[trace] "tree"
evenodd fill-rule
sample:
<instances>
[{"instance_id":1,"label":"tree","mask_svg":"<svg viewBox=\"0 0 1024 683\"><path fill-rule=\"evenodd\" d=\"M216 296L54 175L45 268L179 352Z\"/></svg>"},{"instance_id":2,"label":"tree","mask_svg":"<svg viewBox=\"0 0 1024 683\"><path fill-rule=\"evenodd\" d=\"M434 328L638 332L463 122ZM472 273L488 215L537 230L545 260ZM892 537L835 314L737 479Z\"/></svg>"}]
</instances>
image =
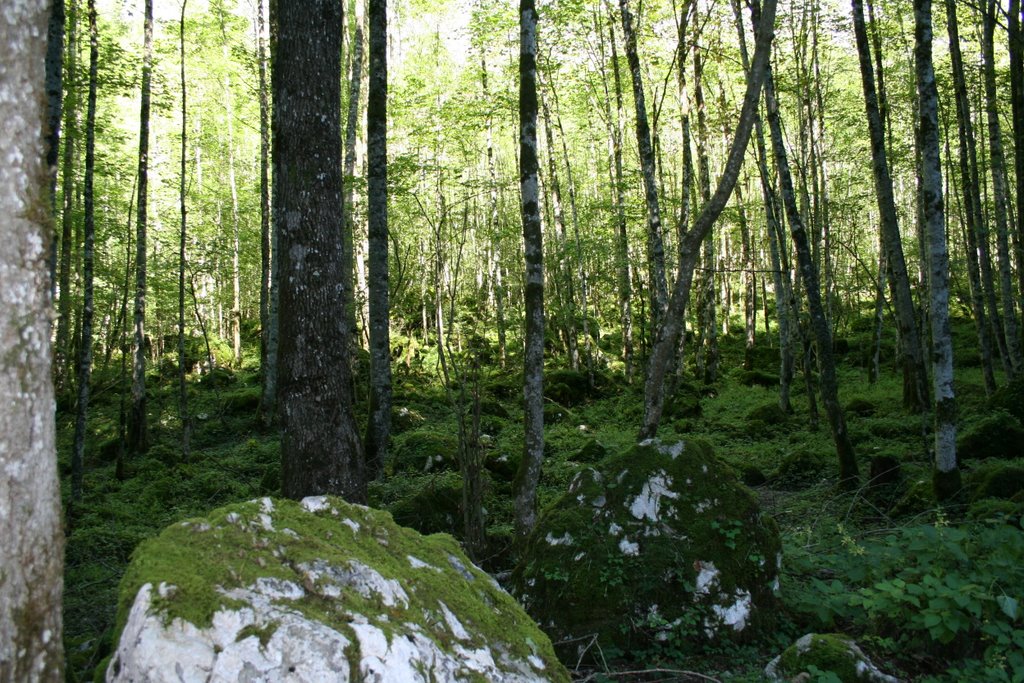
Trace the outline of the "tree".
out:
<instances>
[{"instance_id":1,"label":"tree","mask_svg":"<svg viewBox=\"0 0 1024 683\"><path fill-rule=\"evenodd\" d=\"M345 323L339 226L343 220L340 98L342 5L340 0L312 0L302 3L276 4L276 48L272 51L274 224L278 239L280 307L279 386L282 426L282 493L293 498L326 493L337 494L353 502L366 501L363 454L349 396L348 331Z\"/></svg>"},{"instance_id":2,"label":"tree","mask_svg":"<svg viewBox=\"0 0 1024 683\"><path fill-rule=\"evenodd\" d=\"M270 159L270 108L267 76L268 60L266 45L267 37L264 0L258 0L257 15L257 46L260 128L260 183L261 265L260 291L261 355L261 387L260 414L263 424L269 426L276 417L278 326L277 303L277 279L274 275L277 265L275 234L271 229L271 193L269 173Z\"/></svg>"},{"instance_id":3,"label":"tree","mask_svg":"<svg viewBox=\"0 0 1024 683\"><path fill-rule=\"evenodd\" d=\"M515 526L517 536L523 540L536 524L536 501L544 448L543 383L544 319L544 279L542 237L539 198L537 134L538 99L537 94L537 14L534 0L520 0L519 125L521 215L524 240L525 266L525 309L526 327L524 365L524 453L517 475L515 491Z\"/></svg>"},{"instance_id":4,"label":"tree","mask_svg":"<svg viewBox=\"0 0 1024 683\"><path fill-rule=\"evenodd\" d=\"M4 314L0 320L0 390L5 398L0 415L0 536L3 540L0 572L0 682L63 681L62 618L61 610L63 543L58 484L50 335L51 281L48 268L52 230L48 174L44 159L46 25L49 3L44 0L23 0L4 4L0 35L5 57L0 63L0 139L0 211L4 216L4 247L0 252L0 279L4 284Z\"/></svg>"},{"instance_id":5,"label":"tree","mask_svg":"<svg viewBox=\"0 0 1024 683\"><path fill-rule=\"evenodd\" d=\"M178 397L179 417L182 429L182 457L185 462L190 460L191 438L191 419L188 406L188 392L186 380L185 313L185 286L187 262L187 210L186 197L187 185L186 170L187 148L187 91L185 57L185 15L187 0L182 0L179 28L180 78L181 92L181 141L179 193L180 226L179 239L178 292L178 333L177 337L178 363Z\"/></svg>"},{"instance_id":6,"label":"tree","mask_svg":"<svg viewBox=\"0 0 1024 683\"><path fill-rule=\"evenodd\" d=\"M94 186L95 166L95 131L98 63L98 37L96 17L95 0L88 0L88 14L90 51L86 122L84 196L83 298L82 311L81 337L78 349L78 401L72 457L72 501L79 502L82 496L84 451L91 379L93 348L95 216Z\"/></svg>"},{"instance_id":7,"label":"tree","mask_svg":"<svg viewBox=\"0 0 1024 683\"><path fill-rule=\"evenodd\" d=\"M136 229L135 296L133 319L134 334L132 352L131 410L128 417L127 450L132 453L146 452L148 445L145 374L146 362L146 337L145 333L147 258L147 212L151 92L153 49L153 11L152 0L145 0L144 23L144 47L142 73L138 165L138 191Z\"/></svg>"},{"instance_id":8,"label":"tree","mask_svg":"<svg viewBox=\"0 0 1024 683\"><path fill-rule=\"evenodd\" d=\"M932 35L931 0L915 0L915 67L917 84L920 139L918 158L921 187L922 209L927 230L929 277L929 315L932 337L932 366L934 401L935 448L934 457L934 487L938 500L946 500L959 492L961 483L956 454L956 407L953 386L953 354L949 318L949 264L945 232L938 117L938 96L932 59Z\"/></svg>"},{"instance_id":9,"label":"tree","mask_svg":"<svg viewBox=\"0 0 1024 683\"><path fill-rule=\"evenodd\" d=\"M681 239L680 260L667 314L658 330L649 359L645 378L643 423L640 432L641 438L653 438L656 434L665 402L665 380L682 331L683 319L701 244L725 207L737 181L751 132L754 126L761 88L766 73L774 29L776 0L766 0L757 27L755 50L747 78L747 87L732 143L717 187L709 202L704 205L694 224Z\"/></svg>"},{"instance_id":10,"label":"tree","mask_svg":"<svg viewBox=\"0 0 1024 683\"><path fill-rule=\"evenodd\" d=\"M387 180L387 0L368 0L369 81L367 95L367 126L369 279L370 413L365 440L368 475L374 479L383 472L390 437L392 390L391 383L389 307Z\"/></svg>"}]
</instances>

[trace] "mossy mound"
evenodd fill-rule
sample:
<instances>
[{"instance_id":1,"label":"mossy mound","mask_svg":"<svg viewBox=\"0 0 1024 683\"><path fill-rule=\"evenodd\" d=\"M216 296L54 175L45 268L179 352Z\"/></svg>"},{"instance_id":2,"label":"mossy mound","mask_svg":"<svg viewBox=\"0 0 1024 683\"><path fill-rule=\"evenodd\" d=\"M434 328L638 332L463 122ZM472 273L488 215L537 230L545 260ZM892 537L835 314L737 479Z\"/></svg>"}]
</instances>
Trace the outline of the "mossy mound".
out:
<instances>
[{"instance_id":1,"label":"mossy mound","mask_svg":"<svg viewBox=\"0 0 1024 683\"><path fill-rule=\"evenodd\" d=\"M609 454L607 447L595 438L590 438L572 455L571 460L582 463L595 463L607 456Z\"/></svg>"},{"instance_id":2,"label":"mossy mound","mask_svg":"<svg viewBox=\"0 0 1024 683\"><path fill-rule=\"evenodd\" d=\"M565 407L573 407L579 405L589 399L596 397L597 393L591 386L586 373L570 369L559 369L544 373L544 393L545 397Z\"/></svg>"},{"instance_id":3,"label":"mossy mound","mask_svg":"<svg viewBox=\"0 0 1024 683\"><path fill-rule=\"evenodd\" d=\"M447 472L437 476L425 477L422 486L411 495L401 499L388 508L397 523L425 534L446 533L457 535L456 530L462 529L462 476L454 472Z\"/></svg>"},{"instance_id":4,"label":"mossy mound","mask_svg":"<svg viewBox=\"0 0 1024 683\"><path fill-rule=\"evenodd\" d=\"M1024 455L1024 428L1018 418L1003 410L996 410L984 416L963 430L957 441L957 454L960 460L992 458L1012 459Z\"/></svg>"},{"instance_id":5,"label":"mossy mound","mask_svg":"<svg viewBox=\"0 0 1024 683\"><path fill-rule=\"evenodd\" d=\"M392 467L395 472L404 471L425 473L457 469L458 437L453 433L442 432L427 428L423 428L401 434L394 439Z\"/></svg>"},{"instance_id":6,"label":"mossy mound","mask_svg":"<svg viewBox=\"0 0 1024 683\"><path fill-rule=\"evenodd\" d=\"M588 647L589 636L596 634L599 646L635 653L663 642L698 644L720 638L747 639L771 621L781 548L775 521L761 513L754 496L704 444L682 441L670 446L650 440L578 473L565 493L543 512L512 575L513 591L556 642L579 638L568 647Z\"/></svg>"},{"instance_id":7,"label":"mossy mound","mask_svg":"<svg viewBox=\"0 0 1024 683\"><path fill-rule=\"evenodd\" d=\"M782 424L788 421L788 416L784 410L776 402L761 405L749 411L746 417L749 426L761 428L770 427Z\"/></svg>"},{"instance_id":8,"label":"mossy mound","mask_svg":"<svg viewBox=\"0 0 1024 683\"><path fill-rule=\"evenodd\" d=\"M902 476L902 472L901 461L895 454L889 453L878 453L871 456L869 463L869 475L868 482L869 486L880 486L900 483Z\"/></svg>"},{"instance_id":9,"label":"mossy mound","mask_svg":"<svg viewBox=\"0 0 1024 683\"><path fill-rule=\"evenodd\" d=\"M817 453L803 448L785 455L772 479L773 483L784 488L799 489L808 486L822 478L826 467L826 458Z\"/></svg>"},{"instance_id":10,"label":"mossy mound","mask_svg":"<svg viewBox=\"0 0 1024 683\"><path fill-rule=\"evenodd\" d=\"M406 406L401 406L394 410L392 416L392 434L397 435L414 429L424 424L425 419L420 412Z\"/></svg>"},{"instance_id":11,"label":"mossy mound","mask_svg":"<svg viewBox=\"0 0 1024 683\"><path fill-rule=\"evenodd\" d=\"M876 411L876 406L872 401L862 398L854 398L847 403L845 409L846 413L856 415L862 417L869 417L874 415Z\"/></svg>"},{"instance_id":12,"label":"mossy mound","mask_svg":"<svg viewBox=\"0 0 1024 683\"><path fill-rule=\"evenodd\" d=\"M139 546L121 584L118 622L119 646L107 670L108 680L287 680L298 681L405 680L569 681L568 674L555 657L550 642L508 594L466 558L450 535L423 536L395 524L388 514L327 496L295 501L264 499L217 509L205 517L175 524Z\"/></svg>"},{"instance_id":13,"label":"mossy mound","mask_svg":"<svg viewBox=\"0 0 1024 683\"><path fill-rule=\"evenodd\" d=\"M246 415L253 414L258 410L261 399L261 391L259 387L243 387L227 392L222 395L222 403L224 412L230 415Z\"/></svg>"},{"instance_id":14,"label":"mossy mound","mask_svg":"<svg viewBox=\"0 0 1024 683\"><path fill-rule=\"evenodd\" d=\"M805 680L819 680L811 678L810 674L824 675L830 673L842 683L870 682L875 683L897 683L897 679L882 672L869 659L853 640L841 634L807 634L799 639L766 667L765 674L768 679L774 681Z\"/></svg>"},{"instance_id":15,"label":"mossy mound","mask_svg":"<svg viewBox=\"0 0 1024 683\"><path fill-rule=\"evenodd\" d=\"M663 419L670 420L684 418L696 418L702 416L702 407L699 394L677 394L668 401L664 409L663 415Z\"/></svg>"},{"instance_id":16,"label":"mossy mound","mask_svg":"<svg viewBox=\"0 0 1024 683\"><path fill-rule=\"evenodd\" d=\"M1024 422L1024 375L1009 382L1005 385L997 390L988 400L988 407L992 409L998 409L1008 412L1019 420Z\"/></svg>"},{"instance_id":17,"label":"mossy mound","mask_svg":"<svg viewBox=\"0 0 1024 683\"><path fill-rule=\"evenodd\" d=\"M750 387L757 386L767 388L775 388L779 386L779 375L760 370L749 370L741 373L738 377L739 384Z\"/></svg>"},{"instance_id":18,"label":"mossy mound","mask_svg":"<svg viewBox=\"0 0 1024 683\"><path fill-rule=\"evenodd\" d=\"M987 498L993 498L1009 500L1024 491L1024 464L995 462L986 464L971 472L967 482L971 500L975 501Z\"/></svg>"}]
</instances>

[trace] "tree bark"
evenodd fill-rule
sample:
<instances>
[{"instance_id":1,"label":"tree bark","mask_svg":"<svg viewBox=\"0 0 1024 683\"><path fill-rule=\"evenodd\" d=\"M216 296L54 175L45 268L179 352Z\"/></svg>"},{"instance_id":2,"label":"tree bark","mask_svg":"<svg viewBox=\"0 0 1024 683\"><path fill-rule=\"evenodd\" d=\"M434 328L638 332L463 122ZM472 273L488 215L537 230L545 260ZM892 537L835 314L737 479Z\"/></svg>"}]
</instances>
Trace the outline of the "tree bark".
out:
<instances>
[{"instance_id":1,"label":"tree bark","mask_svg":"<svg viewBox=\"0 0 1024 683\"><path fill-rule=\"evenodd\" d=\"M369 82L367 96L367 170L369 280L370 411L365 444L368 477L375 478L381 474L386 460L390 436L392 396L389 317L388 226L387 199L387 34L386 0L368 0L369 55Z\"/></svg>"},{"instance_id":2,"label":"tree bark","mask_svg":"<svg viewBox=\"0 0 1024 683\"><path fill-rule=\"evenodd\" d=\"M178 292L178 407L182 433L182 458L184 462L190 461L192 424L188 406L188 393L186 379L185 326L186 273L187 263L187 213L186 196L187 184L186 171L187 149L187 92L185 54L185 16L187 0L182 0L179 30L180 81L182 98L181 109L181 135L179 193L180 226L179 237Z\"/></svg>"},{"instance_id":3,"label":"tree bark","mask_svg":"<svg viewBox=\"0 0 1024 683\"><path fill-rule=\"evenodd\" d=\"M261 278L260 301L261 335L261 397L259 409L260 419L264 426L270 426L276 418L277 377L278 371L277 357L278 331L277 300L277 279L275 275L277 267L276 233L271 229L271 191L269 174L270 168L270 108L268 74L267 37L264 0L257 0L257 37L260 121L260 211L261 233Z\"/></svg>"},{"instance_id":4,"label":"tree bark","mask_svg":"<svg viewBox=\"0 0 1024 683\"><path fill-rule=\"evenodd\" d=\"M148 431L146 411L146 393L145 378L146 356L145 317L146 307L148 192L149 138L153 49L153 11L152 0L145 0L144 21L144 37L138 166L138 193L136 227L135 298L133 318L134 338L132 352L132 367L131 406L128 418L127 449L130 453L142 453L148 449Z\"/></svg>"},{"instance_id":5,"label":"tree bark","mask_svg":"<svg viewBox=\"0 0 1024 683\"><path fill-rule=\"evenodd\" d=\"M79 502L82 496L84 451L91 382L94 299L94 278L95 214L94 207L95 132L98 60L98 39L95 0L88 0L88 15L90 46L89 76L85 133L84 205L83 294L81 337L78 356L78 399L72 456L72 501Z\"/></svg>"},{"instance_id":6,"label":"tree bark","mask_svg":"<svg viewBox=\"0 0 1024 683\"><path fill-rule=\"evenodd\" d=\"M0 43L5 57L0 61L0 153L6 162L0 165L0 212L4 217L4 248L0 250L0 279L4 284L4 313L0 320L0 389L5 398L0 415L0 534L4 548L0 558L0 682L9 683L64 680L61 607L63 543L55 437L54 397L50 343L51 281L48 267L52 234L48 172L45 163L45 63L48 4L45 0L23 0L5 3L0 28Z\"/></svg>"},{"instance_id":7,"label":"tree bark","mask_svg":"<svg viewBox=\"0 0 1024 683\"><path fill-rule=\"evenodd\" d=\"M361 99L364 52L364 42L362 8L362 0L357 0L355 4L356 12L354 35L351 48L351 65L349 87L349 96L344 147L344 172L345 192L344 205L345 221L342 236L344 282L345 289L344 298L346 304L346 321L350 330L350 340L354 343L358 330L356 322L354 244L356 229L354 216L355 182L358 125Z\"/></svg>"},{"instance_id":8,"label":"tree bark","mask_svg":"<svg viewBox=\"0 0 1024 683\"><path fill-rule=\"evenodd\" d=\"M340 92L341 66L342 3L338 0L312 0L302 3L276 4L276 49L272 51L274 222L278 237L280 306L279 391L282 425L282 494L291 498L330 493L340 495L350 502L366 502L366 492L362 448L349 397L348 329L344 321L344 304L338 293L342 291L341 242L338 228L343 219Z\"/></svg>"},{"instance_id":9,"label":"tree bark","mask_svg":"<svg viewBox=\"0 0 1024 683\"><path fill-rule=\"evenodd\" d=\"M59 243L58 293L58 312L55 351L55 380L58 393L63 391L67 380L68 362L70 355L70 333L72 302L71 283L73 235L73 220L75 177L75 149L77 144L76 117L78 107L77 86L72 82L65 84L69 94L64 104L64 123L62 131L64 142L62 162L62 199L61 232ZM77 0L71 0L68 16L67 47L67 68L69 75L77 71L77 27L78 21Z\"/></svg>"},{"instance_id":10,"label":"tree bark","mask_svg":"<svg viewBox=\"0 0 1024 683\"><path fill-rule=\"evenodd\" d=\"M668 298L663 241L654 152L652 146L643 85L632 14L629 8L629 0L619 0L627 61L631 74L636 114L636 135L644 182L645 200L647 208L647 246L648 276L650 281L651 321L652 338L668 307Z\"/></svg>"},{"instance_id":11,"label":"tree bark","mask_svg":"<svg viewBox=\"0 0 1024 683\"><path fill-rule=\"evenodd\" d=\"M524 452L515 482L514 510L516 535L522 542L536 524L536 501L544 448L543 385L544 317L544 282L542 237L538 187L537 117L538 113L537 86L537 13L534 0L520 0L520 71L519 116L521 216L523 228L525 264L525 289L524 296L526 329L524 363Z\"/></svg>"},{"instance_id":12,"label":"tree bark","mask_svg":"<svg viewBox=\"0 0 1024 683\"><path fill-rule=\"evenodd\" d=\"M48 22L46 61L46 84L47 106L46 159L47 171L50 177L51 214L56 215L56 193L63 98L63 79L65 23L66 19L65 0L53 0ZM57 240L51 240L51 249L49 266L51 282L51 295L54 296L57 280Z\"/></svg>"},{"instance_id":13,"label":"tree bark","mask_svg":"<svg viewBox=\"0 0 1024 683\"><path fill-rule=\"evenodd\" d=\"M928 240L929 287L934 403L935 448L934 457L934 488L938 500L947 500L960 491L960 477L956 455L956 407L953 386L953 354L948 310L949 298L949 263L945 232L942 181L939 150L938 97L932 60L932 33L931 0L915 0L915 66L919 104L919 125L921 146L918 150L922 205Z\"/></svg>"},{"instance_id":14,"label":"tree bark","mask_svg":"<svg viewBox=\"0 0 1024 683\"><path fill-rule=\"evenodd\" d=\"M640 431L640 438L653 438L656 434L665 402L665 380L682 330L684 315L701 242L711 229L727 203L737 181L756 115L758 101L769 57L774 27L776 0L765 0L758 29L754 55L747 80L747 87L732 144L717 187L709 202L705 204L693 227L688 231L681 247L679 268L666 315L654 341L645 376L643 424Z\"/></svg>"},{"instance_id":15,"label":"tree bark","mask_svg":"<svg viewBox=\"0 0 1024 683\"><path fill-rule=\"evenodd\" d=\"M872 154L872 167L887 264L891 271L890 287L900 337L903 373L903 406L913 412L921 412L928 404L927 372L922 354L922 346L914 313L914 306L899 229L891 176L886 152L884 127L875 86L875 80L864 19L862 0L852 0L853 18Z\"/></svg>"},{"instance_id":16,"label":"tree bark","mask_svg":"<svg viewBox=\"0 0 1024 683\"><path fill-rule=\"evenodd\" d=\"M1022 367L1022 351L1016 309L1016 299L1013 289L1008 223L1009 203L1006 184L1006 169L997 99L997 91L994 60L994 35L998 6L995 0L988 0L984 9L983 26L983 56L984 62L983 75L988 131L989 152L996 228L997 232L996 239L1000 276L1003 327L1010 363L1011 377L1020 374Z\"/></svg>"}]
</instances>

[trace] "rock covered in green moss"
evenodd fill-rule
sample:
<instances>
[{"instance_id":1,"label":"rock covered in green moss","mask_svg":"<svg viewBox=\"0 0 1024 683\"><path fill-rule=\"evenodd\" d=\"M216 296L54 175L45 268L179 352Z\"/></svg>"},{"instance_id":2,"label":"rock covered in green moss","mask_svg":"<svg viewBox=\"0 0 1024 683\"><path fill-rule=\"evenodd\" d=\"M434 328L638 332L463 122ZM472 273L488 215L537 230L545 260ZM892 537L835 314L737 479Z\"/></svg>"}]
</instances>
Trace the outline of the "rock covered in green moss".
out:
<instances>
[{"instance_id":1,"label":"rock covered in green moss","mask_svg":"<svg viewBox=\"0 0 1024 683\"><path fill-rule=\"evenodd\" d=\"M551 643L519 606L488 575L472 565L449 535L423 536L395 524L388 514L328 497L314 497L298 502L265 498L216 510L206 517L176 524L139 546L121 584L119 608L119 645L107 669L107 681L309 681L569 681L567 673L554 656Z\"/></svg>"},{"instance_id":2,"label":"rock covered in green moss","mask_svg":"<svg viewBox=\"0 0 1024 683\"><path fill-rule=\"evenodd\" d=\"M898 679L884 673L870 660L854 641L841 634L808 634L803 636L781 654L770 662L765 671L766 678L773 681L786 681L793 680L804 672L815 674L833 673L842 683L868 682L873 683L898 683Z\"/></svg>"},{"instance_id":3,"label":"rock covered in green moss","mask_svg":"<svg viewBox=\"0 0 1024 683\"><path fill-rule=\"evenodd\" d=\"M995 458L1013 459L1022 455L1021 446L1024 442L1024 427L1014 415L1001 410L993 410L962 430L957 441L957 455L960 460Z\"/></svg>"},{"instance_id":4,"label":"rock covered in green moss","mask_svg":"<svg viewBox=\"0 0 1024 683\"><path fill-rule=\"evenodd\" d=\"M624 453L613 455L578 473L565 493L543 512L512 575L513 591L553 639L586 647L593 634L603 648L611 646L628 653L665 641L699 642L705 639L748 636L770 620L781 558L779 536L773 520L761 514L755 498L711 452L710 447L696 442L680 442L669 446L650 439Z\"/></svg>"}]
</instances>

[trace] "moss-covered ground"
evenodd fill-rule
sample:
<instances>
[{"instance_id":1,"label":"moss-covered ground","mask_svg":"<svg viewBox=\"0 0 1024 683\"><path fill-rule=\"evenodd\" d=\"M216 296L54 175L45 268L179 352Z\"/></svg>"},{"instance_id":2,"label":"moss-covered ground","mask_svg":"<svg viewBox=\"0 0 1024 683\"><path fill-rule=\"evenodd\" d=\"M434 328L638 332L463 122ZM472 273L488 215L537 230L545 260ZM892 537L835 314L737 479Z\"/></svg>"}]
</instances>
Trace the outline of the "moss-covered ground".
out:
<instances>
[{"instance_id":1,"label":"moss-covered ground","mask_svg":"<svg viewBox=\"0 0 1024 683\"><path fill-rule=\"evenodd\" d=\"M981 373L968 354L959 354L956 390L962 433L982 444L1007 446L963 462L965 491L952 506L941 508L934 502L923 420L901 408L901 381L887 345L880 380L870 385L864 352L870 335L855 327L839 360L840 395L861 467L861 486L846 493L836 487L838 469L826 423L811 426L803 379L798 375L793 384L793 413L780 419L763 406L776 402L777 390L762 376L744 374L742 333L722 336L722 377L706 388L686 373L678 395L679 411L667 415L658 434L663 441L699 438L753 487L763 509L774 516L782 535L784 559L777 626L754 643L709 645L698 652L670 646L643 652L642 660L605 658L609 671L657 669L697 671L722 680L759 680L766 663L806 632L840 632L856 640L884 671L908 679L1020 681L1024 674L1024 536L1021 528L1024 498L1019 480L1024 463L1012 437L1020 423L991 419L997 407L1011 413L1020 408L1006 389L992 402L985 395ZM145 455L127 457L120 479L115 462L120 408L119 358L96 370L85 465L84 499L67 512L65 628L69 680L91 680L94 669L111 651L119 584L134 548L172 523L235 502L278 493L280 460L278 432L260 426L253 397L260 382L253 349L239 370L220 372L214 382L191 377L189 388L195 424L190 461L182 461L174 373L152 371L149 377L150 449ZM426 354L394 366L396 425L392 452L399 456L370 488L371 505L386 508L424 532L445 531L461 538L460 474L455 458L436 458L458 433L455 411L437 377L436 363ZM558 381L550 403L540 501L543 507L563 494L579 469L633 448L642 410L641 382L626 383L620 364L598 369L593 389L556 361L550 361ZM491 365L481 372L481 438L488 545L476 561L499 578L514 567L511 490L523 442L519 358L511 356L506 371ZM64 403L58 409L59 459L68 495L73 409ZM778 375L774 340L760 332L753 372ZM897 475L869 487L868 474L874 459L899 465ZM360 387L358 413L364 420L365 396ZM960 337L971 339L970 327L960 322ZM978 434L1002 426L1012 433Z\"/></svg>"}]
</instances>

